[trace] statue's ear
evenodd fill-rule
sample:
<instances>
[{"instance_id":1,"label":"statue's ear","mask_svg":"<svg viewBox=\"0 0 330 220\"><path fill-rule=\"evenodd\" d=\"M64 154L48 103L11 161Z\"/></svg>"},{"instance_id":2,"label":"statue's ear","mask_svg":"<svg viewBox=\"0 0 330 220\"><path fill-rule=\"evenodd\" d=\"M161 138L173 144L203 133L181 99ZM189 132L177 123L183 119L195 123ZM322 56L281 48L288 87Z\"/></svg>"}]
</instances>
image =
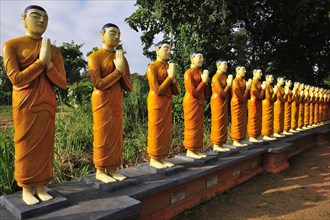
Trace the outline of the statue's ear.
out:
<instances>
[{"instance_id":1,"label":"statue's ear","mask_svg":"<svg viewBox=\"0 0 330 220\"><path fill-rule=\"evenodd\" d=\"M104 30L101 30L100 33L101 36L103 36L105 32Z\"/></svg>"},{"instance_id":2,"label":"statue's ear","mask_svg":"<svg viewBox=\"0 0 330 220\"><path fill-rule=\"evenodd\" d=\"M22 21L24 25L25 29L26 27L26 23L25 18L26 20L26 14L24 13L21 14Z\"/></svg>"}]
</instances>

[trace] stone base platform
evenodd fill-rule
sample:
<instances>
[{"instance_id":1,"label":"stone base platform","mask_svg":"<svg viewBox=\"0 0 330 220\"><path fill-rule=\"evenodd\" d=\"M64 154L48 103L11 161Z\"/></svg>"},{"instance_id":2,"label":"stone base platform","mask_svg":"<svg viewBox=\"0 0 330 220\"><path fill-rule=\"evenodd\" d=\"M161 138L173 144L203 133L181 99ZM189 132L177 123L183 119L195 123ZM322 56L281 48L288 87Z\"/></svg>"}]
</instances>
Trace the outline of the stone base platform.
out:
<instances>
[{"instance_id":1,"label":"stone base platform","mask_svg":"<svg viewBox=\"0 0 330 220\"><path fill-rule=\"evenodd\" d=\"M158 170L151 167L146 163L121 170L119 172L129 178L121 182L106 184L96 181L94 173L78 180L50 186L50 192L58 193L52 201L65 200L63 207L56 206L52 208L46 201L34 206L26 206L20 199L20 192L7 196L1 196L0 219L30 218L37 219L169 219L188 208L194 207L202 201L209 199L237 185L245 182L257 175L264 172L273 173L279 173L289 167L290 158L311 147L328 144L330 140L330 125L325 125L295 134L260 144L252 144L245 148L233 148L231 153L223 154L210 151L207 158L198 160L179 155L168 160L176 166L162 170ZM26 209L31 214L16 214L25 212ZM19 207L21 211L13 210L13 207ZM38 210L37 206L49 207Z\"/></svg>"}]
</instances>

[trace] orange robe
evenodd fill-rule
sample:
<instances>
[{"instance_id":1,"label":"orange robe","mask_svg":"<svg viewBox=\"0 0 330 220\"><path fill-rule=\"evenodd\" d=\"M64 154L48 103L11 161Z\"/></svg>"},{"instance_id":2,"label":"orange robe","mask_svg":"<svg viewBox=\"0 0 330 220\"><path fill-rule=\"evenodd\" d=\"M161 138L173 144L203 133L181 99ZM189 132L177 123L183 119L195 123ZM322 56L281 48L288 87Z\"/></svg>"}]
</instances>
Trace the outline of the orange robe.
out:
<instances>
[{"instance_id":1,"label":"orange robe","mask_svg":"<svg viewBox=\"0 0 330 220\"><path fill-rule=\"evenodd\" d=\"M305 97L306 96L302 95L300 97L299 103L299 107L298 122L298 128L302 128L304 125L304 109L305 101Z\"/></svg>"},{"instance_id":2,"label":"orange robe","mask_svg":"<svg viewBox=\"0 0 330 220\"><path fill-rule=\"evenodd\" d=\"M183 144L186 149L194 151L199 150L203 147L204 127L204 98L207 88L207 84L203 82L201 78L202 70L192 67L186 71L184 75L184 80L186 91L183 101L184 121L184 140Z\"/></svg>"},{"instance_id":3,"label":"orange robe","mask_svg":"<svg viewBox=\"0 0 330 220\"><path fill-rule=\"evenodd\" d=\"M222 145L222 144L226 143L228 130L227 125L228 127L228 100L230 97L230 92L231 86L226 84L227 75L218 71L213 77L211 87L212 85L212 94L210 103L211 109L211 142L214 144L218 144Z\"/></svg>"},{"instance_id":4,"label":"orange robe","mask_svg":"<svg viewBox=\"0 0 330 220\"><path fill-rule=\"evenodd\" d=\"M330 108L329 110L330 99L328 98L326 98L325 101L325 111L324 109L325 113L325 117L324 120L327 121L330 119Z\"/></svg>"},{"instance_id":5,"label":"orange robe","mask_svg":"<svg viewBox=\"0 0 330 220\"><path fill-rule=\"evenodd\" d=\"M277 99L274 104L274 133L282 133L284 130L284 108L287 97L282 86L278 86L277 97Z\"/></svg>"},{"instance_id":6,"label":"orange robe","mask_svg":"<svg viewBox=\"0 0 330 220\"><path fill-rule=\"evenodd\" d=\"M291 113L291 129L296 130L298 126L299 110L299 95L297 91L296 94L292 96Z\"/></svg>"},{"instance_id":7,"label":"orange robe","mask_svg":"<svg viewBox=\"0 0 330 220\"><path fill-rule=\"evenodd\" d=\"M323 122L323 117L324 103L324 98L322 98L324 97L320 98L319 109L319 121L322 122Z\"/></svg>"},{"instance_id":8,"label":"orange robe","mask_svg":"<svg viewBox=\"0 0 330 220\"><path fill-rule=\"evenodd\" d=\"M19 186L27 188L45 185L51 181L53 169L53 155L55 123L56 99L54 86L66 90L66 76L63 59L59 50L55 47L51 45L51 59L54 65L47 71L44 64L39 59L41 40L37 40L24 36L7 41L3 46L3 56L4 66L8 76L13 85L12 100L13 117L15 133L14 137L15 151L15 169L14 176Z\"/></svg>"},{"instance_id":9,"label":"orange robe","mask_svg":"<svg viewBox=\"0 0 330 220\"><path fill-rule=\"evenodd\" d=\"M306 97L305 98L304 113L304 125L305 127L309 125L310 115L310 97L308 96Z\"/></svg>"},{"instance_id":10,"label":"orange robe","mask_svg":"<svg viewBox=\"0 0 330 220\"><path fill-rule=\"evenodd\" d=\"M321 98L317 97L317 98L315 97L314 112L314 124L318 124L319 122L319 99Z\"/></svg>"},{"instance_id":11,"label":"orange robe","mask_svg":"<svg viewBox=\"0 0 330 220\"><path fill-rule=\"evenodd\" d=\"M148 143L147 150L149 158L159 159L163 159L168 156L170 147L172 142L172 96L179 94L178 82L172 84L172 80L168 76L167 72L169 64L168 64L158 60L150 64L147 69L147 77L149 82L148 107Z\"/></svg>"},{"instance_id":12,"label":"orange robe","mask_svg":"<svg viewBox=\"0 0 330 220\"><path fill-rule=\"evenodd\" d=\"M309 111L310 109L309 125L313 125L314 123L314 111L315 97L311 97L313 98L310 98L310 102Z\"/></svg>"},{"instance_id":13,"label":"orange robe","mask_svg":"<svg viewBox=\"0 0 330 220\"><path fill-rule=\"evenodd\" d=\"M245 80L237 77L233 80L232 91L233 96L231 100L231 137L234 141L238 141L240 142L246 139L247 127L247 100L249 95L249 91L250 90L246 89L246 84Z\"/></svg>"},{"instance_id":14,"label":"orange robe","mask_svg":"<svg viewBox=\"0 0 330 220\"><path fill-rule=\"evenodd\" d=\"M257 79L253 79L251 88L250 93L250 100L248 100L248 133L250 137L258 138L261 134L262 122L262 102L264 94L264 90L262 90L261 86L261 82Z\"/></svg>"},{"instance_id":15,"label":"orange robe","mask_svg":"<svg viewBox=\"0 0 330 220\"><path fill-rule=\"evenodd\" d=\"M92 94L93 129L94 140L93 141L93 160L94 164L97 169L115 168L119 166L121 162L121 158L123 150L123 99L122 94L124 90L131 91L132 87L129 68L126 60L126 67L124 76L116 69L113 60L115 57L116 52L111 52L104 49L100 49L89 56L88 63L88 67L91 79L94 86L94 90Z\"/></svg>"},{"instance_id":16,"label":"orange robe","mask_svg":"<svg viewBox=\"0 0 330 220\"><path fill-rule=\"evenodd\" d=\"M276 94L274 94L273 88L268 82L265 91L265 98L262 102L262 135L265 136L270 136L274 133L273 124L274 114L273 112L274 102L276 99Z\"/></svg>"},{"instance_id":17,"label":"orange robe","mask_svg":"<svg viewBox=\"0 0 330 220\"><path fill-rule=\"evenodd\" d=\"M326 106L327 102L327 98L322 97L324 98L321 99L321 103L319 107L320 109L320 121L323 122L326 120L327 116L326 117L327 108Z\"/></svg>"},{"instance_id":18,"label":"orange robe","mask_svg":"<svg viewBox=\"0 0 330 220\"><path fill-rule=\"evenodd\" d=\"M291 115L292 109L291 111L293 100L292 96L292 92L290 89L289 92L287 96L287 99L284 106L284 130L288 133L291 128L291 117L292 119Z\"/></svg>"}]
</instances>

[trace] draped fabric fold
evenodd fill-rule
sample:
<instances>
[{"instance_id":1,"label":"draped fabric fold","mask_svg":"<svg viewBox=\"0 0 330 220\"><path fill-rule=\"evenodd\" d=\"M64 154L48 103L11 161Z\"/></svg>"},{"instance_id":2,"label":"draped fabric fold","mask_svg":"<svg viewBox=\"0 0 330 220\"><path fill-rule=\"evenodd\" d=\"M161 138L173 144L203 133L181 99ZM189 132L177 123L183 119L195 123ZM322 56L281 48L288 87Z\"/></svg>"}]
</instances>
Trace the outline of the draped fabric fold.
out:
<instances>
[{"instance_id":1,"label":"draped fabric fold","mask_svg":"<svg viewBox=\"0 0 330 220\"><path fill-rule=\"evenodd\" d=\"M94 164L97 169L105 169L116 168L120 165L123 149L123 98L122 96L123 90L131 91L132 87L129 68L127 61L125 60L125 72L123 76L115 67L114 62L116 52L108 51L104 49L100 49L89 56L88 63L88 67L92 82L94 86L94 90L92 94L93 131L94 138L93 143L93 160Z\"/></svg>"},{"instance_id":2,"label":"draped fabric fold","mask_svg":"<svg viewBox=\"0 0 330 220\"><path fill-rule=\"evenodd\" d=\"M63 59L59 50L55 47L51 45L51 59L54 65L47 70L43 63L38 59L40 51L41 41L33 39L27 36L23 36L6 42L3 47L3 55L4 65L8 76L13 85L12 102L14 127L15 131L14 139L15 149L15 170L14 175L18 185L25 188L30 187L43 186L50 182L52 177L53 167L55 121L56 99L54 89L54 85L62 89L66 89L66 77Z\"/></svg>"},{"instance_id":3,"label":"draped fabric fold","mask_svg":"<svg viewBox=\"0 0 330 220\"><path fill-rule=\"evenodd\" d=\"M276 98L274 94L273 87L269 84L267 84L265 91L265 98L262 102L262 135L265 136L269 136L273 135L274 131L274 127L273 123L274 115L273 109L274 105L274 100L276 100Z\"/></svg>"},{"instance_id":4,"label":"draped fabric fold","mask_svg":"<svg viewBox=\"0 0 330 220\"><path fill-rule=\"evenodd\" d=\"M204 94L207 87L205 83L201 79L202 70L192 67L186 71L184 75L184 80L186 91L183 101L184 121L184 140L183 144L186 149L194 151L199 150L203 147L204 129Z\"/></svg>"},{"instance_id":5,"label":"draped fabric fold","mask_svg":"<svg viewBox=\"0 0 330 220\"><path fill-rule=\"evenodd\" d=\"M262 122L262 101L264 94L264 92L261 87L261 82L257 79L253 79L251 88L250 93L251 98L248 101L248 128L247 132L250 137L258 138L261 134Z\"/></svg>"},{"instance_id":6,"label":"draped fabric fold","mask_svg":"<svg viewBox=\"0 0 330 220\"><path fill-rule=\"evenodd\" d=\"M227 78L226 74L218 72L212 77L212 94L210 103L211 107L211 142L214 144L218 144L222 145L222 144L226 143L227 139L228 131L228 101L229 97L230 87L226 82Z\"/></svg>"},{"instance_id":7,"label":"draped fabric fold","mask_svg":"<svg viewBox=\"0 0 330 220\"><path fill-rule=\"evenodd\" d=\"M292 91L290 90L287 96L287 99L284 106L284 131L289 132L291 128L291 121L292 115L291 117L292 110L292 106L293 100L292 95L293 97Z\"/></svg>"},{"instance_id":8,"label":"draped fabric fold","mask_svg":"<svg viewBox=\"0 0 330 220\"><path fill-rule=\"evenodd\" d=\"M240 142L246 139L247 127L247 98L249 94L249 92L246 88L246 84L245 80L238 77L236 77L233 81L232 90L233 98L232 96L231 103L231 137L234 141L238 141Z\"/></svg>"},{"instance_id":9,"label":"draped fabric fold","mask_svg":"<svg viewBox=\"0 0 330 220\"><path fill-rule=\"evenodd\" d=\"M179 93L178 83L173 84L171 79L168 77L167 70L169 66L168 64L158 60L157 60L148 66L147 72L147 76L149 83L150 90L148 96L148 143L147 150L149 158L159 159L163 159L168 156L170 147L172 142L172 95L178 95Z\"/></svg>"}]
</instances>

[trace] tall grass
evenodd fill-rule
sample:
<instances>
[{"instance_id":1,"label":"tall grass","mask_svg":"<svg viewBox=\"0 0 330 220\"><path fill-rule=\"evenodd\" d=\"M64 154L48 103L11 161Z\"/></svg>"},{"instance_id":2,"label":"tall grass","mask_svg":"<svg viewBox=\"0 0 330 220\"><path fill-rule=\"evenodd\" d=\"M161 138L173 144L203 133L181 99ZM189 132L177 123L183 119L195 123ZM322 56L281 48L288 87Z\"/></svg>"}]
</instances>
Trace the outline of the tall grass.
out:
<instances>
[{"instance_id":1,"label":"tall grass","mask_svg":"<svg viewBox=\"0 0 330 220\"><path fill-rule=\"evenodd\" d=\"M76 179L93 171L92 156L93 152L92 145L93 140L92 125L92 118L90 104L86 104L70 111L57 113L56 119L55 142L54 153L55 157L54 164L54 176L53 181L58 182L63 182L67 180Z\"/></svg>"},{"instance_id":2,"label":"tall grass","mask_svg":"<svg viewBox=\"0 0 330 220\"><path fill-rule=\"evenodd\" d=\"M3 129L5 130L0 130L0 182L0 195L3 194L7 194L11 193L17 189L17 186L14 179L14 152L13 133L13 129Z\"/></svg>"}]
</instances>

